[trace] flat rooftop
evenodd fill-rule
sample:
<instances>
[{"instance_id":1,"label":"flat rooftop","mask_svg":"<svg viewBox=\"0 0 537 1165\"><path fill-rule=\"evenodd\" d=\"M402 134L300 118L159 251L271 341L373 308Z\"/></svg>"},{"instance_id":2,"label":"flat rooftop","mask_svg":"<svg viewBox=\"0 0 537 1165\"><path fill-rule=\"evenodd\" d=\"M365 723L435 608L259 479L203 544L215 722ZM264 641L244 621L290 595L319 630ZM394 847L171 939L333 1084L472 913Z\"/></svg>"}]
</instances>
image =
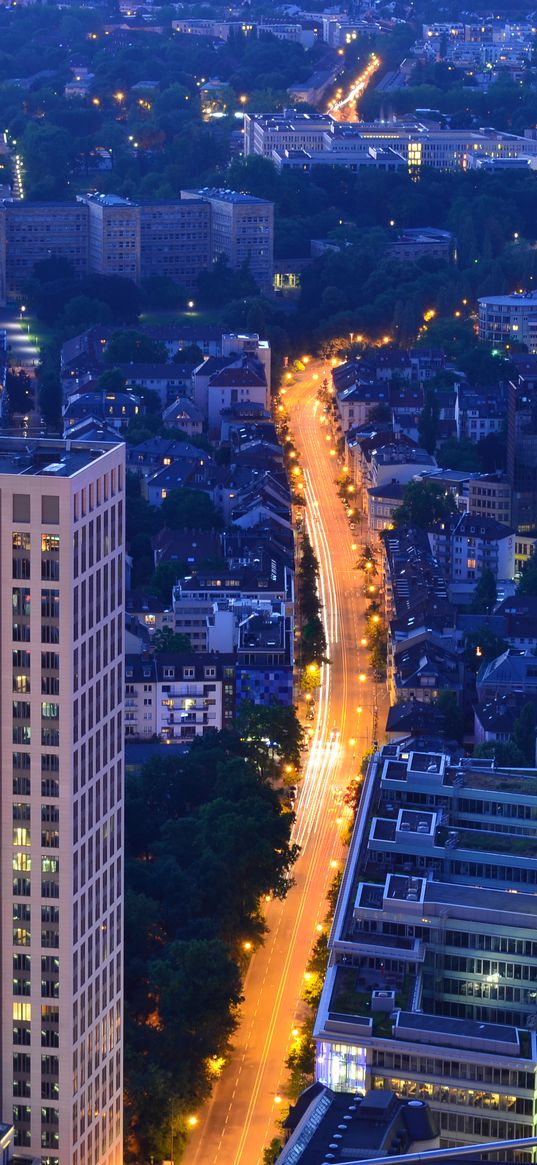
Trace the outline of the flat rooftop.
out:
<instances>
[{"instance_id":1,"label":"flat rooftop","mask_svg":"<svg viewBox=\"0 0 537 1165\"><path fill-rule=\"evenodd\" d=\"M514 1049L518 1049L519 1043L517 1029L513 1026L479 1022L474 1020L458 1019L415 1012L401 1012L399 1017L398 1026L414 1030L418 1032L433 1032L441 1036L453 1036L458 1034L483 1042L489 1042L492 1046L498 1044L512 1043Z\"/></svg>"},{"instance_id":2,"label":"flat rooftop","mask_svg":"<svg viewBox=\"0 0 537 1165\"><path fill-rule=\"evenodd\" d=\"M107 452L119 447L124 442L100 442L96 444L82 441L41 439L29 440L22 438L0 437L0 474L14 474L22 476L41 476L50 478L71 477L86 468Z\"/></svg>"},{"instance_id":3,"label":"flat rooftop","mask_svg":"<svg viewBox=\"0 0 537 1165\"><path fill-rule=\"evenodd\" d=\"M425 885L424 905L435 903L463 907L468 907L500 913L533 915L537 920L537 895L522 893L512 890L503 890L477 886L472 886L459 883L455 884L433 881L427 881Z\"/></svg>"}]
</instances>

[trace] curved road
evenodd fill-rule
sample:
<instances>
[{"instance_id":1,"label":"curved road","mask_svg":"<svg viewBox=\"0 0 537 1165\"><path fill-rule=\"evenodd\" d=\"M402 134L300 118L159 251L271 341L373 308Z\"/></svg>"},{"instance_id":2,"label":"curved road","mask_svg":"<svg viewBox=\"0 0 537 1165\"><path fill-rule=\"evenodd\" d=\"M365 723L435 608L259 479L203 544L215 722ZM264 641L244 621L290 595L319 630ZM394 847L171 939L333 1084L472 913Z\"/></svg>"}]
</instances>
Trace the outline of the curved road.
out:
<instances>
[{"instance_id":1,"label":"curved road","mask_svg":"<svg viewBox=\"0 0 537 1165\"><path fill-rule=\"evenodd\" d=\"M319 562L330 665L325 666L313 736L298 795L293 839L302 847L294 872L296 883L284 902L270 901L265 915L269 929L264 946L253 955L244 986L245 1001L231 1059L199 1119L183 1159L189 1165L259 1165L263 1149L277 1132L280 1093L285 1087L284 1061L289 1050L292 1029L300 1010L299 1000L308 954L327 910L326 892L344 853L338 836L339 794L346 787L372 737L372 683L358 680L366 661L360 657L358 645L363 632L361 577L353 568L357 557L348 523L334 483L338 468L321 405L315 399L323 366L312 362L287 391L285 399L304 475L308 527Z\"/></svg>"}]
</instances>

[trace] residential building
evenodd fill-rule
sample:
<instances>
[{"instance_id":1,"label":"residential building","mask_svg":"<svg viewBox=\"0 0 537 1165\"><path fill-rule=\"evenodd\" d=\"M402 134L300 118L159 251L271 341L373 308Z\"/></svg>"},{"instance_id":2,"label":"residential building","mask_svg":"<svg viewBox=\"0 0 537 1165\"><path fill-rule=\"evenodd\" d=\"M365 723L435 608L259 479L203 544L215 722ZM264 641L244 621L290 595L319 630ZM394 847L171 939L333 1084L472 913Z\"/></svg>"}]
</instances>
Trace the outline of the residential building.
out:
<instances>
[{"instance_id":1,"label":"residential building","mask_svg":"<svg viewBox=\"0 0 537 1165\"><path fill-rule=\"evenodd\" d=\"M167 276L188 291L194 290L199 273L210 269L211 262L211 207L206 201L201 199L176 199L158 202L139 203L141 267L144 278Z\"/></svg>"},{"instance_id":2,"label":"residential building","mask_svg":"<svg viewBox=\"0 0 537 1165\"><path fill-rule=\"evenodd\" d=\"M316 1082L305 1090L291 1108L283 1124L284 1146L276 1161L276 1165L317 1165L321 1162L336 1159L332 1151L341 1141L341 1129L345 1129L345 1147L346 1159L366 1160L390 1155L395 1143L402 1154L436 1147L438 1143L438 1123L424 1102L405 1100L386 1090L370 1091L364 1094L336 1092Z\"/></svg>"},{"instance_id":3,"label":"residential building","mask_svg":"<svg viewBox=\"0 0 537 1165\"><path fill-rule=\"evenodd\" d=\"M537 693L530 697L526 694L518 692L508 692L485 703L474 706L474 736L476 744L495 742L507 742L512 738L516 721L526 704L531 703L537 715Z\"/></svg>"},{"instance_id":4,"label":"residential building","mask_svg":"<svg viewBox=\"0 0 537 1165\"><path fill-rule=\"evenodd\" d=\"M409 700L429 702L437 699L442 691L451 691L460 704L462 700L464 677L464 665L454 639L425 627L406 628L400 633L395 623L390 628L388 639L387 682L390 703L394 704L400 700Z\"/></svg>"},{"instance_id":5,"label":"residential building","mask_svg":"<svg viewBox=\"0 0 537 1165\"><path fill-rule=\"evenodd\" d=\"M481 341L500 349L515 342L525 344L531 353L537 351L534 343L535 337L530 332L530 323L537 324L537 292L518 292L513 294L482 297L478 300L479 318L479 337Z\"/></svg>"},{"instance_id":6,"label":"residential building","mask_svg":"<svg viewBox=\"0 0 537 1165\"><path fill-rule=\"evenodd\" d=\"M469 438L474 444L490 435L500 433L505 425L506 407L506 397L501 387L489 390L478 391L465 385L458 385L455 407L455 418L457 426L457 439Z\"/></svg>"},{"instance_id":7,"label":"residential building","mask_svg":"<svg viewBox=\"0 0 537 1165\"><path fill-rule=\"evenodd\" d=\"M390 482L367 490L367 496L368 530L379 535L382 531L393 528L393 515L396 509L403 503L403 485L393 478Z\"/></svg>"},{"instance_id":8,"label":"residential building","mask_svg":"<svg viewBox=\"0 0 537 1165\"><path fill-rule=\"evenodd\" d=\"M500 472L498 474L487 474L471 477L468 484L468 514L490 517L497 522L511 527L511 486L507 480Z\"/></svg>"},{"instance_id":9,"label":"residential building","mask_svg":"<svg viewBox=\"0 0 537 1165\"><path fill-rule=\"evenodd\" d=\"M479 702L484 703L505 694L519 692L529 696L537 694L537 653L530 650L520 651L510 648L495 659L482 665L477 675L476 684Z\"/></svg>"},{"instance_id":10,"label":"residential building","mask_svg":"<svg viewBox=\"0 0 537 1165\"><path fill-rule=\"evenodd\" d=\"M79 441L2 439L0 443L1 504L0 533L5 582L0 615L2 631L2 816L1 879L5 895L12 886L12 907L4 901L1 948L2 998L1 1081L3 1113L13 1112L17 1158L46 1165L118 1165L122 1162L123 682L124 446L120 443L97 446Z\"/></svg>"},{"instance_id":11,"label":"residential building","mask_svg":"<svg viewBox=\"0 0 537 1165\"><path fill-rule=\"evenodd\" d=\"M535 827L537 804L535 772L497 769L492 761L475 761L447 753L440 743L407 740L387 745L373 757L367 772L329 942L329 964L313 1033L317 1051L316 1080L338 1092L393 1089L400 1097L426 1101L439 1120L442 1147L534 1134L537 1052L534 1020L537 973ZM383 1000L387 1011L378 1011L378 999Z\"/></svg>"},{"instance_id":12,"label":"residential building","mask_svg":"<svg viewBox=\"0 0 537 1165\"><path fill-rule=\"evenodd\" d=\"M270 612L253 612L240 622L237 649L236 678L237 706L244 700L265 706L274 701L289 706L293 704L294 624L293 617L275 606Z\"/></svg>"},{"instance_id":13,"label":"residential building","mask_svg":"<svg viewBox=\"0 0 537 1165\"><path fill-rule=\"evenodd\" d=\"M227 189L205 188L197 191L181 190L181 199L201 198L211 206L211 252L213 262L223 256L234 270L247 266L260 289L268 291L272 288L273 251L274 247L274 204L266 200Z\"/></svg>"},{"instance_id":14,"label":"residential building","mask_svg":"<svg viewBox=\"0 0 537 1165\"><path fill-rule=\"evenodd\" d=\"M468 601L472 596L476 582L486 570L490 570L496 580L512 580L514 575L514 532L511 528L488 517L465 514L452 519L436 522L428 534L433 555L438 559L448 585L453 601Z\"/></svg>"},{"instance_id":15,"label":"residential building","mask_svg":"<svg viewBox=\"0 0 537 1165\"><path fill-rule=\"evenodd\" d=\"M258 359L243 355L235 359L231 358L226 366L209 377L207 385L207 416L208 435L214 437L219 436L222 422L222 413L234 404L255 403L267 410L269 403L269 390L264 367ZM198 393L199 377L195 383L195 393Z\"/></svg>"},{"instance_id":16,"label":"residential building","mask_svg":"<svg viewBox=\"0 0 537 1165\"><path fill-rule=\"evenodd\" d=\"M35 264L54 256L63 257L71 263L78 277L87 275L89 262L89 224L86 208L79 203L32 202L3 199L0 203L0 304L19 296L24 286L32 276Z\"/></svg>"},{"instance_id":17,"label":"residential building","mask_svg":"<svg viewBox=\"0 0 537 1165\"><path fill-rule=\"evenodd\" d=\"M387 532L383 539L384 559L384 586L385 620L389 627L390 636L403 636L423 626L442 632L452 630L455 625L455 610L448 598L447 586L440 562L433 556L426 533L416 528L401 527Z\"/></svg>"},{"instance_id":18,"label":"residential building","mask_svg":"<svg viewBox=\"0 0 537 1165\"><path fill-rule=\"evenodd\" d=\"M139 283L141 278L141 245L140 214L138 206L129 200L113 194L95 194L79 196L80 203L87 205L89 217L89 265L91 270L104 275L119 275Z\"/></svg>"},{"instance_id":19,"label":"residential building","mask_svg":"<svg viewBox=\"0 0 537 1165\"><path fill-rule=\"evenodd\" d=\"M231 564L220 570L198 569L197 573L179 579L173 590L173 607L176 631L188 635L194 651L203 653L209 650L233 650L234 638L215 638L214 615L219 608L231 610L226 636L233 635L233 610L237 609L242 617L243 608L247 607L250 611L260 604L280 604L279 609L287 616L293 615L294 593L294 575L292 562L274 547L268 546L265 538L253 531L251 539L244 538L243 549L235 560L230 559Z\"/></svg>"},{"instance_id":20,"label":"residential building","mask_svg":"<svg viewBox=\"0 0 537 1165\"><path fill-rule=\"evenodd\" d=\"M74 203L32 202L0 198L0 303L19 298L36 262L55 256L66 257L79 277L85 277L90 272L127 277L138 283L148 277L167 276L187 290L193 290L200 272L209 270L214 259L224 253L233 269L249 263L252 274L261 288L268 290L272 285L273 239L273 203L227 190L184 193L180 199L151 202L139 202L112 194L92 193L80 195ZM176 327L171 330L178 334L186 331ZM193 342L198 338L194 327Z\"/></svg>"},{"instance_id":21,"label":"residential building","mask_svg":"<svg viewBox=\"0 0 537 1165\"><path fill-rule=\"evenodd\" d=\"M343 433L357 425L365 424L372 409L381 404L388 406L390 393L388 386L360 379L336 392L335 401L339 418L340 426Z\"/></svg>"},{"instance_id":22,"label":"residential building","mask_svg":"<svg viewBox=\"0 0 537 1165\"><path fill-rule=\"evenodd\" d=\"M235 714L235 657L231 655L200 655L188 653L159 653L152 656L147 654L125 655L125 731L127 737L142 739L156 736L166 743L187 743L211 730L219 731L230 725Z\"/></svg>"}]
</instances>

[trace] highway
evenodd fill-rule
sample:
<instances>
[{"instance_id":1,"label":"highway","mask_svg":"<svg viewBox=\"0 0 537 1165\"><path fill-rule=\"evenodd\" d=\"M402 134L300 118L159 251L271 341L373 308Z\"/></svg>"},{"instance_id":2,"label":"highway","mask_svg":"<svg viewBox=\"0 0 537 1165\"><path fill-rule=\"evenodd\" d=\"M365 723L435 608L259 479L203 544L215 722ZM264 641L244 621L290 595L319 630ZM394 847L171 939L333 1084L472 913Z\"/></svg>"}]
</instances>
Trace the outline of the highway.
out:
<instances>
[{"instance_id":1,"label":"highway","mask_svg":"<svg viewBox=\"0 0 537 1165\"><path fill-rule=\"evenodd\" d=\"M189 1165L260 1165L263 1149L275 1134L285 1082L284 1060L289 1051L292 1030L301 1013L300 996L308 954L327 911L326 892L343 855L338 829L339 795L357 769L361 755L371 745L373 692L359 640L364 635L362 577L354 568L358 547L334 483L339 468L326 420L316 394L323 371L322 363L312 361L287 389L284 400L290 415L292 433L303 469L307 523L321 569L320 589L323 604L330 663L324 666L313 734L298 794L293 838L302 848L294 871L295 883L284 902L273 900L267 905L266 918L269 929L264 945L253 954L245 981L241 1022L234 1038L234 1052L214 1090L212 1098L201 1112L183 1160Z\"/></svg>"}]
</instances>

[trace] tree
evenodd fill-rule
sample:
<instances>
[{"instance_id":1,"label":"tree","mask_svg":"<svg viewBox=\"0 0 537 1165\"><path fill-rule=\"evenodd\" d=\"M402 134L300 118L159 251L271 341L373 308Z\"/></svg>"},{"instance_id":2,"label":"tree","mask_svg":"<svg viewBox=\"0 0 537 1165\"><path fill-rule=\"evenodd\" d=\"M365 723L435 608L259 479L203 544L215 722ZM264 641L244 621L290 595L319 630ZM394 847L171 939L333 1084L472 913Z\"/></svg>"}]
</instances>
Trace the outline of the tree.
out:
<instances>
[{"instance_id":1,"label":"tree","mask_svg":"<svg viewBox=\"0 0 537 1165\"><path fill-rule=\"evenodd\" d=\"M240 706L237 721L237 727L243 738L255 746L255 756L259 757L259 749L273 760L276 755L285 763L299 768L301 750L304 743L304 731L298 718L296 708L273 701L267 705L255 704L250 701L243 701Z\"/></svg>"},{"instance_id":2,"label":"tree","mask_svg":"<svg viewBox=\"0 0 537 1165\"><path fill-rule=\"evenodd\" d=\"M469 606L469 610L473 613L482 614L491 614L497 602L497 595L496 578L490 568L485 568L475 586L472 600Z\"/></svg>"},{"instance_id":3,"label":"tree","mask_svg":"<svg viewBox=\"0 0 537 1165\"><path fill-rule=\"evenodd\" d=\"M118 392L122 392L126 391L126 377L118 368L112 367L105 370L98 378L98 387L106 391Z\"/></svg>"},{"instance_id":4,"label":"tree","mask_svg":"<svg viewBox=\"0 0 537 1165\"><path fill-rule=\"evenodd\" d=\"M170 627L164 627L155 631L152 642L154 647L157 652L168 653L187 653L192 651L191 642L188 635L182 633L174 632Z\"/></svg>"},{"instance_id":5,"label":"tree","mask_svg":"<svg viewBox=\"0 0 537 1165\"><path fill-rule=\"evenodd\" d=\"M167 362L167 351L165 345L140 332L129 330L121 330L113 333L108 342L105 349L105 356L107 364L113 367L119 364L134 363L162 364Z\"/></svg>"},{"instance_id":6,"label":"tree","mask_svg":"<svg viewBox=\"0 0 537 1165\"><path fill-rule=\"evenodd\" d=\"M39 283L47 283L59 280L73 280L76 274L73 266L69 259L62 255L51 254L48 258L39 261L34 264L33 271L33 278Z\"/></svg>"},{"instance_id":7,"label":"tree","mask_svg":"<svg viewBox=\"0 0 537 1165\"><path fill-rule=\"evenodd\" d=\"M162 518L165 526L171 530L191 529L204 530L219 529L222 525L222 519L208 494L202 491L188 488L180 488L171 491L164 500L161 507Z\"/></svg>"},{"instance_id":8,"label":"tree","mask_svg":"<svg viewBox=\"0 0 537 1165\"><path fill-rule=\"evenodd\" d=\"M493 741L485 742L477 746L474 750L474 756L478 757L493 758L499 767L511 768L524 767L525 763L524 755L511 738L506 741Z\"/></svg>"},{"instance_id":9,"label":"tree","mask_svg":"<svg viewBox=\"0 0 537 1165\"><path fill-rule=\"evenodd\" d=\"M517 590L518 595L537 596L537 554L535 554L524 563L522 568Z\"/></svg>"},{"instance_id":10,"label":"tree","mask_svg":"<svg viewBox=\"0 0 537 1165\"><path fill-rule=\"evenodd\" d=\"M464 637L464 659L466 667L475 673L479 672L480 667L501 655L508 649L508 643L497 635L485 625L481 629L466 633Z\"/></svg>"},{"instance_id":11,"label":"tree","mask_svg":"<svg viewBox=\"0 0 537 1165\"><path fill-rule=\"evenodd\" d=\"M403 487L403 502L394 512L393 518L395 526L413 525L426 530L437 520L447 519L456 512L455 501L451 492L445 492L436 482L416 482L412 481Z\"/></svg>"},{"instance_id":12,"label":"tree","mask_svg":"<svg viewBox=\"0 0 537 1165\"><path fill-rule=\"evenodd\" d=\"M534 767L536 759L536 711L535 704L531 702L527 702L523 706L519 715L515 722L512 737L514 743L524 757L525 763Z\"/></svg>"},{"instance_id":13,"label":"tree","mask_svg":"<svg viewBox=\"0 0 537 1165\"><path fill-rule=\"evenodd\" d=\"M418 429L420 445L430 454L434 454L436 447L438 431L439 411L437 398L434 390L428 389L425 393L424 405L419 418Z\"/></svg>"},{"instance_id":14,"label":"tree","mask_svg":"<svg viewBox=\"0 0 537 1165\"><path fill-rule=\"evenodd\" d=\"M437 457L438 464L443 468L473 472L478 471L480 467L480 460L477 446L468 438L458 439L454 437L444 442L438 452Z\"/></svg>"},{"instance_id":15,"label":"tree","mask_svg":"<svg viewBox=\"0 0 537 1165\"><path fill-rule=\"evenodd\" d=\"M188 573L188 568L187 564L174 559L159 562L151 579L150 586L153 591L160 597L163 602L171 605L172 588L177 581L183 574Z\"/></svg>"},{"instance_id":16,"label":"tree","mask_svg":"<svg viewBox=\"0 0 537 1165\"><path fill-rule=\"evenodd\" d=\"M447 739L462 743L464 736L464 714L460 707L455 693L450 690L442 690L435 702L437 707L443 716L443 722L444 734Z\"/></svg>"}]
</instances>

